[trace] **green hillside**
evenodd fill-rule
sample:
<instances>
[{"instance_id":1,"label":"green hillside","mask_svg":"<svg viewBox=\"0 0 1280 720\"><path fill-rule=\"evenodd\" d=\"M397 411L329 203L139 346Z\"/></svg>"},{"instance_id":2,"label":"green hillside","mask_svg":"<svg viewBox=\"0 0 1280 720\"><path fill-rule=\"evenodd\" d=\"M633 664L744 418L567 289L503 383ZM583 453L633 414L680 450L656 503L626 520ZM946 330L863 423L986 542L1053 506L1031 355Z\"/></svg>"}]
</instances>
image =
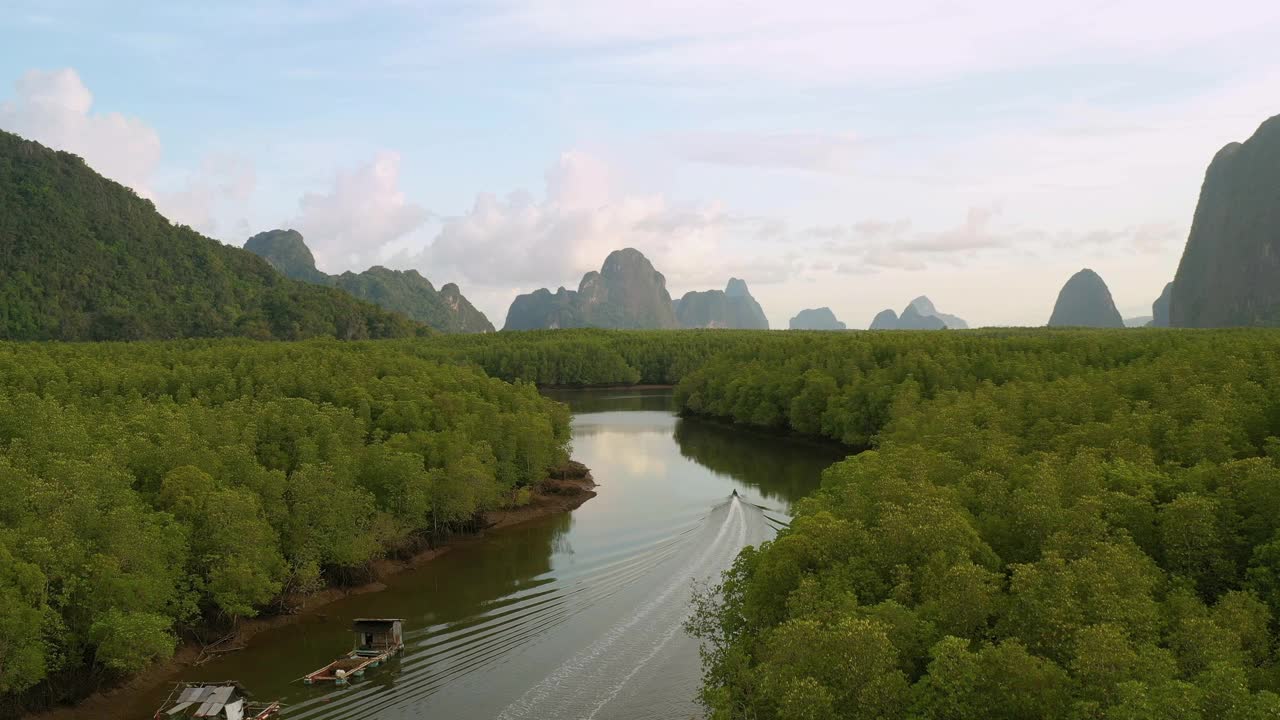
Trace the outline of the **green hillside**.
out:
<instances>
[{"instance_id":1,"label":"green hillside","mask_svg":"<svg viewBox=\"0 0 1280 720\"><path fill-rule=\"evenodd\" d=\"M78 156L52 150L9 133L0 132L0 339L115 340L239 336L264 339L298 339L324 335L350 339L411 336L425 330L408 319L356 300L339 290L305 284L283 277L256 255L203 236L188 227L171 225L148 200L92 171Z\"/></svg>"}]
</instances>

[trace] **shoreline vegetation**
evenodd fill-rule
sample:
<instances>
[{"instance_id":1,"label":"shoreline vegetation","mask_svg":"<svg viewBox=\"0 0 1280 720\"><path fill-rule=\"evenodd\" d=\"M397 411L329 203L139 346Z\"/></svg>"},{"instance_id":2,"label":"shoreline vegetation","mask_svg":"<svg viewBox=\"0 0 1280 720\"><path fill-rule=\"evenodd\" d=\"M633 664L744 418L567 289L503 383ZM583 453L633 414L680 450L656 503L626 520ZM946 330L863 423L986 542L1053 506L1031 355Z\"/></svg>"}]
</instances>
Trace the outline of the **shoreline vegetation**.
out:
<instances>
[{"instance_id":1,"label":"shoreline vegetation","mask_svg":"<svg viewBox=\"0 0 1280 720\"><path fill-rule=\"evenodd\" d=\"M552 471L546 479L534 486L528 502L522 506L497 509L485 512L476 532L451 536L440 545L419 550L405 557L388 557L372 562L367 581L357 585L327 588L299 596L280 599L279 612L241 621L225 635L207 644L189 640L178 648L170 660L152 665L137 675L118 684L98 689L75 704L46 709L26 716L31 720L72 720L84 716L116 717L134 693L146 692L172 681L184 669L199 665L220 655L246 649L256 636L266 631L294 624L316 615L329 605L354 596L380 592L386 589L385 581L396 575L414 570L460 547L483 541L488 534L558 514L572 511L596 496L596 484L589 469L580 463L571 460Z\"/></svg>"},{"instance_id":2,"label":"shoreline vegetation","mask_svg":"<svg viewBox=\"0 0 1280 720\"><path fill-rule=\"evenodd\" d=\"M714 716L969 718L943 709L1009 707L1009 716L1126 718L1189 709L1179 717L1254 717L1280 706L1276 629L1280 623L1280 330L1224 330L1016 329L944 332L544 331L386 341L270 343L237 340L0 346L0 476L13 491L0 499L0 633L7 633L0 694L46 680L132 675L171 652L173 637L214 617L250 617L283 591L320 588L411 540L476 530L475 513L532 496L532 486L569 457L569 408L539 394L536 385L672 385L678 412L870 449L828 468L821 491L796 505L796 521L774 541L743 553L715 596L703 597L690 628L708 647L702 699ZM827 657L846 646L857 650L859 666L844 668ZM247 518L233 533L214 532L222 522Z\"/></svg>"},{"instance_id":3,"label":"shoreline vegetation","mask_svg":"<svg viewBox=\"0 0 1280 720\"><path fill-rule=\"evenodd\" d=\"M569 408L542 396L530 383L506 383L464 364L415 357L412 344L354 343L327 340L287 343L231 340L88 344L0 344L0 522L0 716L66 703L170 658L182 639L214 640L243 621L277 610L277 600L367 581L372 563L479 530L488 511L528 504L547 473L569 460Z\"/></svg>"}]
</instances>

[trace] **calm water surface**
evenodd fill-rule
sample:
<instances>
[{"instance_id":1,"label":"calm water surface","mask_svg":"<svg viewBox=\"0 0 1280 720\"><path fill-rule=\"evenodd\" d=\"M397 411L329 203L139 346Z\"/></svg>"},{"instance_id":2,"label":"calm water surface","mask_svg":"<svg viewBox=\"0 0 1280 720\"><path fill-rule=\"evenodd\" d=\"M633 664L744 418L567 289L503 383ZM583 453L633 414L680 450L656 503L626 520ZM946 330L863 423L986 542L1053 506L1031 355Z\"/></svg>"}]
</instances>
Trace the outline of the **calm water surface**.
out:
<instances>
[{"instance_id":1,"label":"calm water surface","mask_svg":"<svg viewBox=\"0 0 1280 720\"><path fill-rule=\"evenodd\" d=\"M788 517L790 503L817 487L821 470L842 455L833 448L756 435L673 415L668 391L591 390L548 393L574 408L573 455L592 469L600 494L573 512L502 530L454 549L419 569L391 578L385 591L341 600L302 622L260 634L248 648L188 672L186 679L241 681L258 699L281 698L288 720L354 720L358 718L619 718L692 718L700 714L694 698L700 675L696 643L682 632L693 582L716 578L743 546L768 540ZM349 622L358 616L405 617L405 654L344 689L304 686L295 679L350 649ZM149 717L160 698L139 697L134 716Z\"/></svg>"}]
</instances>

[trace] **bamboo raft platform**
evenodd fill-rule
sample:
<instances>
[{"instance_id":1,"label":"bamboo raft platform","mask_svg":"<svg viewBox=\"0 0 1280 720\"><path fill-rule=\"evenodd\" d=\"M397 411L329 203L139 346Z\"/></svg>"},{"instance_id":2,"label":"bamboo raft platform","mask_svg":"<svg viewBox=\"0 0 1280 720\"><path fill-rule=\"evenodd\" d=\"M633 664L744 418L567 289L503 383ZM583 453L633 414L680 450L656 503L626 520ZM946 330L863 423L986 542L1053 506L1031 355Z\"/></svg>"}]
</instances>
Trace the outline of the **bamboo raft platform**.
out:
<instances>
[{"instance_id":1,"label":"bamboo raft platform","mask_svg":"<svg viewBox=\"0 0 1280 720\"><path fill-rule=\"evenodd\" d=\"M402 618L361 618L353 621L353 632L355 636L355 646L352 652L301 678L306 685L331 682L337 685L346 685L353 679L362 677L366 671L377 667L401 652L404 646L402 634Z\"/></svg>"}]
</instances>

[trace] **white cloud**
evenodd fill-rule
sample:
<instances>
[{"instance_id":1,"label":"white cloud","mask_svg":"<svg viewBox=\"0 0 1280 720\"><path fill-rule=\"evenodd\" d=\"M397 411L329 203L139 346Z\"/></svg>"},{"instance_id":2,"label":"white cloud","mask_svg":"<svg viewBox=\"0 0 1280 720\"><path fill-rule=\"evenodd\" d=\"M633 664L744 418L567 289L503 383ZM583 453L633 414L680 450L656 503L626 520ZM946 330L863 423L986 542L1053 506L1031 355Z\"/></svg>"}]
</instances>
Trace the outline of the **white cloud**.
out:
<instances>
[{"instance_id":1,"label":"white cloud","mask_svg":"<svg viewBox=\"0 0 1280 720\"><path fill-rule=\"evenodd\" d=\"M340 271L355 267L360 270L385 247L402 240L428 222L429 214L424 208L409 200L399 186L400 156L393 152L379 152L369 163L336 173L329 189L322 192L306 192L299 201L298 215L287 224L302 233L322 269Z\"/></svg>"},{"instance_id":2,"label":"white cloud","mask_svg":"<svg viewBox=\"0 0 1280 720\"><path fill-rule=\"evenodd\" d=\"M1185 241L1186 232L1174 223L1166 222L1150 222L1114 230L1101 229L1084 232L1063 233L1053 242L1056 247L1069 250L1087 248L1094 254L1124 254L1157 255L1179 250Z\"/></svg>"},{"instance_id":3,"label":"white cloud","mask_svg":"<svg viewBox=\"0 0 1280 720\"><path fill-rule=\"evenodd\" d=\"M150 183L160 161L161 145L157 132L140 120L117 113L92 113L93 96L74 69L65 68L57 71L29 70L15 83L15 93L12 99L0 104L0 127L53 148L79 155L96 171L133 189L144 197L151 197L153 190Z\"/></svg>"},{"instance_id":4,"label":"white cloud","mask_svg":"<svg viewBox=\"0 0 1280 720\"><path fill-rule=\"evenodd\" d=\"M206 157L197 171L189 176L181 189L159 192L156 202L172 222L188 225L204 234L226 240L232 237L242 239L250 235L248 221L243 218L243 207L251 198L256 188L256 173L254 165L250 160L234 154L216 154ZM240 215L228 228L226 217Z\"/></svg>"},{"instance_id":5,"label":"white cloud","mask_svg":"<svg viewBox=\"0 0 1280 720\"><path fill-rule=\"evenodd\" d=\"M177 189L169 189L157 183L163 149L158 132L142 120L117 113L93 113L94 96L73 68L54 70L29 70L17 80L13 98L0 104L0 127L58 150L77 154L96 172L131 188L141 196L153 200L160 212L175 223L186 224L207 235L218 236L221 231L243 236L248 226L242 218L233 223L234 227L220 227L218 217L243 217L243 208L255 189L255 171L252 162L239 156L216 154L205 157L199 169L185 178Z\"/></svg>"},{"instance_id":6,"label":"white cloud","mask_svg":"<svg viewBox=\"0 0 1280 720\"><path fill-rule=\"evenodd\" d=\"M1016 231L1002 230L994 227L994 221L1000 210L994 207L974 207L969 209L965 219L959 226L936 233L923 233L901 244L901 249L906 251L939 253L966 252L1007 247L1013 243Z\"/></svg>"},{"instance_id":7,"label":"white cloud","mask_svg":"<svg viewBox=\"0 0 1280 720\"><path fill-rule=\"evenodd\" d=\"M939 231L917 231L910 220L905 218L894 221L866 220L845 226L823 226L806 229L804 235L821 241L818 250L835 257L857 258L840 262L839 273L864 273L876 268L918 271L926 269L931 263L942 260L959 265L978 256L981 251L1001 250L1038 241L1043 233L998 223L999 210L994 207L970 207L964 220L957 226Z\"/></svg>"},{"instance_id":8,"label":"white cloud","mask_svg":"<svg viewBox=\"0 0 1280 720\"><path fill-rule=\"evenodd\" d=\"M546 177L545 199L538 200L526 192L514 192L503 198L487 193L478 196L470 212L460 217L446 219L438 236L416 262L438 274L443 270L459 274L471 283L529 288L564 284L574 287L583 273L598 269L609 251L629 246L641 250L667 278L669 287L709 282L723 284L733 268L745 265L725 264L725 246L735 234L768 233L775 229L766 221L730 217L716 204L678 208L659 195L629 195L614 191L609 170L598 159L577 151L564 154Z\"/></svg>"}]
</instances>

